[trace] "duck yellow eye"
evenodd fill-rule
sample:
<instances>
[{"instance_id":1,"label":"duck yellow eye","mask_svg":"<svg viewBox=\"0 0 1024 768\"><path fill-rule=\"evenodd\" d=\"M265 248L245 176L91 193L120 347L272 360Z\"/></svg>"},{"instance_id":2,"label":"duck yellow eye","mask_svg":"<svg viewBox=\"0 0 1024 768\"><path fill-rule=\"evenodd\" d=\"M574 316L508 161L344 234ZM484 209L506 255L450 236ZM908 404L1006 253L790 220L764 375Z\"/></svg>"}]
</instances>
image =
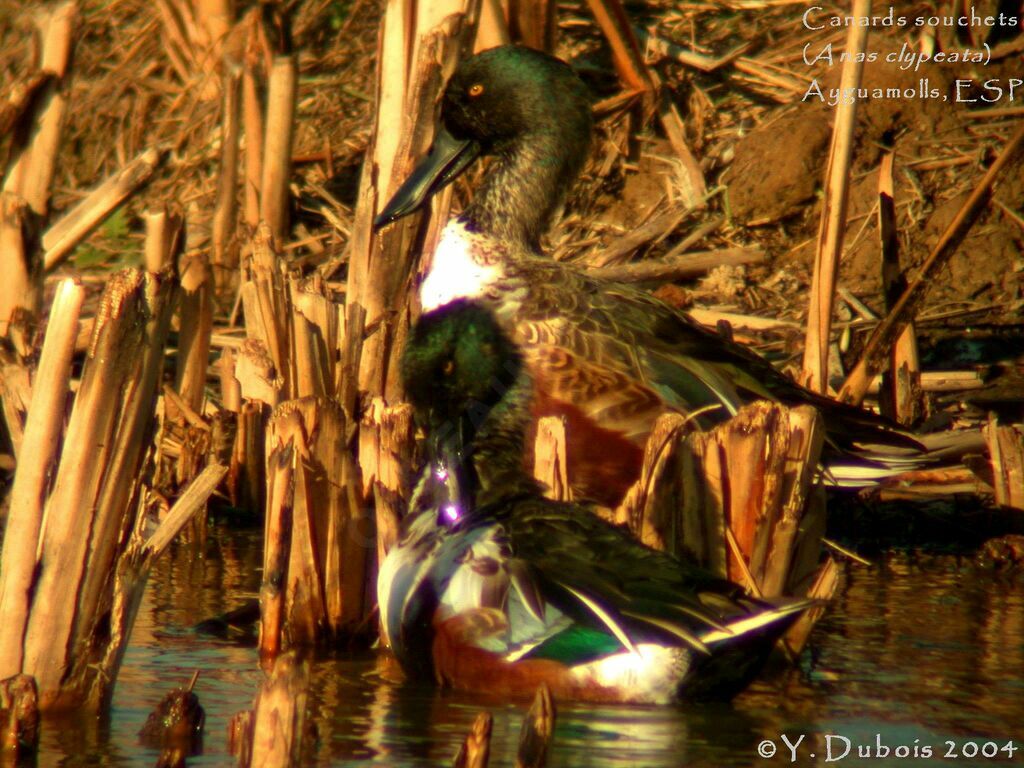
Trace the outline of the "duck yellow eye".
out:
<instances>
[{"instance_id":1,"label":"duck yellow eye","mask_svg":"<svg viewBox=\"0 0 1024 768\"><path fill-rule=\"evenodd\" d=\"M454 371L454 360L448 359L442 367L442 373L445 375L449 375Z\"/></svg>"},{"instance_id":2,"label":"duck yellow eye","mask_svg":"<svg viewBox=\"0 0 1024 768\"><path fill-rule=\"evenodd\" d=\"M468 95L471 97L476 97L481 95L484 91L484 86L480 83L476 83L471 86L468 90Z\"/></svg>"}]
</instances>

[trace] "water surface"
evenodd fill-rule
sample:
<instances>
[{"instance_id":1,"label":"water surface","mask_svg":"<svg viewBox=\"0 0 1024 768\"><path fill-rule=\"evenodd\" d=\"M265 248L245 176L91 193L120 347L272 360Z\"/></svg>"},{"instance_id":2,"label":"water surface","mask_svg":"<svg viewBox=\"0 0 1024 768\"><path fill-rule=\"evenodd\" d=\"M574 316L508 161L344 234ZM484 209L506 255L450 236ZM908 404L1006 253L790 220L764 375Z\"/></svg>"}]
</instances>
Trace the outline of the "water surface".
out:
<instances>
[{"instance_id":1,"label":"water surface","mask_svg":"<svg viewBox=\"0 0 1024 768\"><path fill-rule=\"evenodd\" d=\"M600 768L654 768L797 765L886 766L971 766L1024 764L1024 579L996 575L965 558L891 553L877 557L873 567L847 566L835 604L815 631L798 669L771 674L730 705L691 707L625 707L561 705L549 766ZM201 669L196 691L207 713L204 755L190 759L189 766L228 766L227 722L234 713L250 706L261 677L254 647L239 642L198 636L188 630L200 619L221 613L256 595L260 552L258 534L217 531L202 557L193 557L193 545L178 545L153 571L118 684L110 717L46 720L39 766L153 766L158 752L138 746L137 733L162 695ZM525 706L397 683L387 658L365 651L316 661L311 669L310 713L319 735L311 766L448 766L476 714L484 708L494 716L491 766L511 765ZM773 759L760 758L757 747L769 739L777 748ZM795 764L781 734L794 743L802 736ZM871 757L859 757L857 747L871 747ZM895 757L896 747L906 747L911 757ZM878 744L892 751L885 757L875 756ZM1010 758L1005 747L1011 740L1019 748ZM949 741L958 757L948 759ZM993 759L981 754L999 748Z\"/></svg>"}]
</instances>

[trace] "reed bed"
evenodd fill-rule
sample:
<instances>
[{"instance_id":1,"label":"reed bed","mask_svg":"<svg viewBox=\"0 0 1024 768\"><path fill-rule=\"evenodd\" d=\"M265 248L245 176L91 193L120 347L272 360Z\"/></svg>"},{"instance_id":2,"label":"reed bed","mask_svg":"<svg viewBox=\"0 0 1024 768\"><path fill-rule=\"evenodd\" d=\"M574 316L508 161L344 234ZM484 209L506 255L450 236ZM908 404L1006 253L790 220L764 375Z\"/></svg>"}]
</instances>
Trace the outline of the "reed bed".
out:
<instances>
[{"instance_id":1,"label":"reed bed","mask_svg":"<svg viewBox=\"0 0 1024 768\"><path fill-rule=\"evenodd\" d=\"M233 731L239 765L299 763L304 730L305 649L373 637L375 564L394 542L413 478L418 438L397 377L398 355L419 311L413 288L442 224L467 198L466 184L447 189L430 210L374 234L372 218L431 144L438 93L461 56L502 41L519 40L572 57L595 91L598 137L582 181L546 244L553 255L610 279L650 284L655 294L771 357L817 390L857 404L876 386L883 409L908 426L942 419L952 427L984 424L990 455L957 473L903 480L940 496L964 485L1006 507L1024 509L1024 435L1003 417L977 391L1000 391L1020 379L1012 364L922 373L919 346L969 323L1020 339L1021 269L966 269L956 261L982 240L991 266L1021 243L1024 189L1019 172L1024 133L1012 114L914 108L925 130L883 105L829 112L823 104L797 109L811 79L837 76L799 61L807 36L791 4L652 2L643 14L627 15L619 0L501 4L495 0L331 4L323 0L245 8L197 0L78 1L22 11L3 41L1 256L7 278L0 289L6 502L0 592L0 681L44 709L108 701L150 564L182 529L201 536L208 502L266 526L259 649L269 674L252 713L240 716ZM838 566L823 551L825 506L816 471L823 438L815 411L756 404L713 433L694 432L682 417L665 416L650 439L642 476L620 509L607 513L652 546L690 554L759 595L832 595ZM558 499L567 495L564 424L551 422L539 429L536 474ZM555 710L542 690L524 728L519 765L543 765ZM485 716L474 726L455 765L487 765L489 724ZM849 66L836 84L878 83L877 69ZM32 717L3 728L8 743L31 741ZM810 633L805 623L787 641L797 653ZM863 34L852 32L839 47L863 49Z\"/></svg>"}]
</instances>

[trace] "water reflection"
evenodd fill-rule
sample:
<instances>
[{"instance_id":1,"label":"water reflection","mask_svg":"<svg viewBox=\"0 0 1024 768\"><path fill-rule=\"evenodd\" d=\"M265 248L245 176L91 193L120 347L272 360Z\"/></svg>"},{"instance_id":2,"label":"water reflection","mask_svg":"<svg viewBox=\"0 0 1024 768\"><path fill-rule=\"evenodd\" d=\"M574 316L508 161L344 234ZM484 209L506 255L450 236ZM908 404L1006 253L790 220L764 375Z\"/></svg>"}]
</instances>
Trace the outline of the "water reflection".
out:
<instances>
[{"instance_id":1,"label":"water reflection","mask_svg":"<svg viewBox=\"0 0 1024 768\"><path fill-rule=\"evenodd\" d=\"M991 740L1001 747L1012 737L1024 747L1024 599L1020 581L996 576L956 557L919 557L899 554L885 557L874 567L847 571L834 607L816 630L800 669L783 671L760 682L728 707L606 707L561 705L550 765L568 768L642 766L653 768L790 765L790 753L779 737L784 732L793 743L803 734L796 765L826 765L827 733L849 738L852 750L842 765L906 766L906 758L857 758L856 745L883 746L934 747L929 765L977 765L982 758L943 759L944 741ZM201 619L229 609L256 593L260 555L257 533L222 535L215 541L180 546L156 568L144 600L109 718L70 717L46 720L40 766L152 766L157 753L137 746L137 732L163 693L202 670L196 690L207 712L206 753L188 762L195 766L227 766L226 726L233 713L250 706L260 679L254 648L194 635L187 629ZM448 765L477 713L485 707L494 715L492 765L510 765L527 702L505 702L403 683L387 656L368 653L318 660L312 668L309 717L316 723L320 741L311 747L310 766L380 765L393 767ZM756 748L768 738L780 749L772 761L759 757ZM1009 759L1000 751L1001 764L1024 763L1024 748ZM844 743L832 738L833 755Z\"/></svg>"}]
</instances>

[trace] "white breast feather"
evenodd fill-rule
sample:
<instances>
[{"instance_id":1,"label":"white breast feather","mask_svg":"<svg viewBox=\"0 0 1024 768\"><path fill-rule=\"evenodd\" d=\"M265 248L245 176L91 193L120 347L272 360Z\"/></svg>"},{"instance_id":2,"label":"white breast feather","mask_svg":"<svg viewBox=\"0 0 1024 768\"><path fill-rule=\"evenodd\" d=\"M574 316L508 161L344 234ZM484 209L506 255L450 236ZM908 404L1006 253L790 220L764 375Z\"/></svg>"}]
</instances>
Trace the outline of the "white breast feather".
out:
<instances>
[{"instance_id":1,"label":"white breast feather","mask_svg":"<svg viewBox=\"0 0 1024 768\"><path fill-rule=\"evenodd\" d=\"M468 231L463 223L453 219L445 227L440 238L428 273L420 288L421 305L424 313L460 298L475 298L481 296L486 288L502 276L503 272L500 264L482 264L473 258L474 249L486 246L486 238Z\"/></svg>"}]
</instances>

